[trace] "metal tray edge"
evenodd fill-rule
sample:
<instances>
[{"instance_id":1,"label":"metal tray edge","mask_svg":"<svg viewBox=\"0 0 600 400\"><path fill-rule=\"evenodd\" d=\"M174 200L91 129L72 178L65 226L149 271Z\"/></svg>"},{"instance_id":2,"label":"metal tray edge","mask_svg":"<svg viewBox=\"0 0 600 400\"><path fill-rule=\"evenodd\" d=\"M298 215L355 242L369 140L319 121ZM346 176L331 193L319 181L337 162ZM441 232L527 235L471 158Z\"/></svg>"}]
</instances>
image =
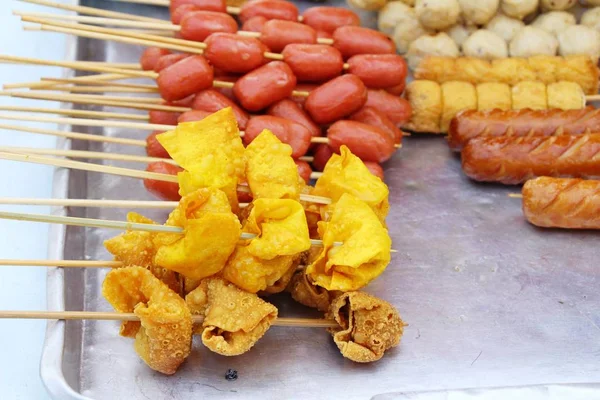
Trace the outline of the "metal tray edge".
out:
<instances>
[{"instance_id":1,"label":"metal tray edge","mask_svg":"<svg viewBox=\"0 0 600 400\"><path fill-rule=\"evenodd\" d=\"M62 399L93 400L76 392L67 382L63 373L63 355L65 335L65 321L48 320L40 363L40 377L51 398ZM60 311L65 311L64 284L64 270L60 268L49 268L47 275L47 310ZM48 259L62 259L64 252L66 226L60 225L50 225L49 230ZM69 169L59 168L54 171L52 198L68 198ZM75 60L77 52L77 36L66 36L66 43L65 60ZM70 149L70 141L65 138L57 138L56 149ZM50 213L54 215L67 215L67 209L63 207L53 207ZM68 77L74 74L71 70L65 70L63 76ZM67 103L61 103L60 108L70 107ZM71 129L67 126L59 126L60 130ZM79 0L72 0L72 4L79 5Z\"/></svg>"}]
</instances>

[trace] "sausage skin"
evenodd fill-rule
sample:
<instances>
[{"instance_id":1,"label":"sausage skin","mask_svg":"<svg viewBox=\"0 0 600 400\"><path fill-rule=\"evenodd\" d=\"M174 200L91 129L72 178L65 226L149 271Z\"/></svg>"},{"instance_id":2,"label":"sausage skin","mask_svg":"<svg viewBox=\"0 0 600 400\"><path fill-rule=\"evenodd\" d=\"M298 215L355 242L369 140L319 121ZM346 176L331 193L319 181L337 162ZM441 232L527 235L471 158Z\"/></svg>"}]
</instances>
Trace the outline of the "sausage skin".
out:
<instances>
[{"instance_id":1,"label":"sausage skin","mask_svg":"<svg viewBox=\"0 0 600 400\"><path fill-rule=\"evenodd\" d=\"M150 179L144 179L143 184L148 191L160 199L170 201L178 201L182 198L179 194L179 183L159 181ZM149 164L145 171L172 175L176 175L183 170L182 168L165 162L154 162Z\"/></svg>"},{"instance_id":2,"label":"sausage skin","mask_svg":"<svg viewBox=\"0 0 600 400\"><path fill-rule=\"evenodd\" d=\"M286 63L279 61L273 61L241 77L234 85L233 91L235 96L243 107L249 111L255 112L265 108L274 103L291 95L296 85L297 80L291 69Z\"/></svg>"},{"instance_id":3,"label":"sausage skin","mask_svg":"<svg viewBox=\"0 0 600 400\"><path fill-rule=\"evenodd\" d=\"M297 166L299 175L306 183L306 184L310 184L312 169L309 164L305 161L299 160L294 160Z\"/></svg>"},{"instance_id":4,"label":"sausage skin","mask_svg":"<svg viewBox=\"0 0 600 400\"><path fill-rule=\"evenodd\" d=\"M185 14L181 20L180 25L181 28L180 33L183 39L199 42L206 40L211 34L219 32L232 33L236 33L238 29L237 21L227 13L208 11L193 11Z\"/></svg>"},{"instance_id":5,"label":"sausage skin","mask_svg":"<svg viewBox=\"0 0 600 400\"><path fill-rule=\"evenodd\" d=\"M396 54L396 48L391 38L380 32L375 30L358 26L343 26L336 29L333 33L334 46L339 49L346 59L358 54Z\"/></svg>"},{"instance_id":6,"label":"sausage skin","mask_svg":"<svg viewBox=\"0 0 600 400\"><path fill-rule=\"evenodd\" d=\"M374 126L383 130L388 133L393 140L395 144L400 144L402 141L403 133L385 114L372 107L364 107L350 116L350 119L359 122Z\"/></svg>"},{"instance_id":7,"label":"sausage skin","mask_svg":"<svg viewBox=\"0 0 600 400\"><path fill-rule=\"evenodd\" d=\"M169 50L156 47L147 47L143 52L140 58L140 63L142 70L148 71L152 71L161 57L171 54L171 51Z\"/></svg>"},{"instance_id":8,"label":"sausage skin","mask_svg":"<svg viewBox=\"0 0 600 400\"><path fill-rule=\"evenodd\" d=\"M303 19L303 23L312 27L316 30L326 32L331 34L338 28L344 26L360 26L360 19L358 15L351 10L339 7L331 7L322 6L318 7L311 7L305 10L302 15Z\"/></svg>"},{"instance_id":9,"label":"sausage skin","mask_svg":"<svg viewBox=\"0 0 600 400\"><path fill-rule=\"evenodd\" d=\"M405 82L408 70L407 64L403 57L395 54L358 54L348 59L348 72L358 76L368 88L377 88L381 89L400 85Z\"/></svg>"},{"instance_id":10,"label":"sausage skin","mask_svg":"<svg viewBox=\"0 0 600 400\"><path fill-rule=\"evenodd\" d=\"M369 89L367 99L365 106L374 108L383 113L397 126L401 126L405 123L410 120L412 113L412 108L409 102L404 98L393 95L384 90Z\"/></svg>"},{"instance_id":11,"label":"sausage skin","mask_svg":"<svg viewBox=\"0 0 600 400\"><path fill-rule=\"evenodd\" d=\"M238 126L241 130L245 129L249 119L249 115L229 98L216 90L210 89L197 92L191 107L194 110L200 110L213 113L225 108L231 107L237 121Z\"/></svg>"},{"instance_id":12,"label":"sausage skin","mask_svg":"<svg viewBox=\"0 0 600 400\"><path fill-rule=\"evenodd\" d=\"M451 121L448 133L448 140L451 150L459 152L470 139L481 136L491 137L500 136L529 136L538 135L547 136L568 134L573 135L596 132L600 132L600 110L590 107L582 109L572 110L561 110L557 109L537 110L526 109L505 111L498 109L481 111L471 110L465 110L456 115Z\"/></svg>"},{"instance_id":13,"label":"sausage skin","mask_svg":"<svg viewBox=\"0 0 600 400\"><path fill-rule=\"evenodd\" d=\"M317 124L329 124L351 114L361 108L367 101L367 90L363 82L357 76L350 74L345 74L326 83L311 91L304 104L305 109Z\"/></svg>"},{"instance_id":14,"label":"sausage skin","mask_svg":"<svg viewBox=\"0 0 600 400\"><path fill-rule=\"evenodd\" d=\"M332 46L317 44L300 44L294 43L288 45L283 49L282 54L286 63L288 64L299 81L306 82L323 82L338 76L342 73L344 61L340 52Z\"/></svg>"},{"instance_id":15,"label":"sausage skin","mask_svg":"<svg viewBox=\"0 0 600 400\"><path fill-rule=\"evenodd\" d=\"M600 181L563 178L541 177L527 181L522 188L523 200L523 213L527 220L532 224L540 227L553 228L582 229L600 229Z\"/></svg>"},{"instance_id":16,"label":"sausage skin","mask_svg":"<svg viewBox=\"0 0 600 400\"><path fill-rule=\"evenodd\" d=\"M295 102L289 99L284 99L269 107L266 114L290 120L305 126L311 133L312 138L322 136L321 128L313 122L305 111Z\"/></svg>"},{"instance_id":17,"label":"sausage skin","mask_svg":"<svg viewBox=\"0 0 600 400\"><path fill-rule=\"evenodd\" d=\"M277 20L269 20L262 27L260 39L271 51L279 53L289 44L315 44L317 40L317 32L311 27L298 22Z\"/></svg>"},{"instance_id":18,"label":"sausage skin","mask_svg":"<svg viewBox=\"0 0 600 400\"><path fill-rule=\"evenodd\" d=\"M335 153L339 153L340 146L345 145L350 149L350 151L362 160L380 163L388 160L395 151L394 142L388 133L376 127L355 121L345 120L339 120L330 126L327 131L327 136L329 140L329 145Z\"/></svg>"},{"instance_id":19,"label":"sausage skin","mask_svg":"<svg viewBox=\"0 0 600 400\"><path fill-rule=\"evenodd\" d=\"M292 147L292 157L295 159L305 155L311 143L311 133L307 128L300 124L283 118L271 116L261 115L252 117L248 123L243 137L243 141L246 146L252 142L264 129L270 130L281 142L286 143Z\"/></svg>"},{"instance_id":20,"label":"sausage skin","mask_svg":"<svg viewBox=\"0 0 600 400\"><path fill-rule=\"evenodd\" d=\"M244 23L249 19L256 16L262 16L269 20L274 19L280 20L297 21L299 13L297 8L292 2L277 0L252 0L244 3L241 8L239 16L240 21Z\"/></svg>"},{"instance_id":21,"label":"sausage skin","mask_svg":"<svg viewBox=\"0 0 600 400\"><path fill-rule=\"evenodd\" d=\"M173 101L183 99L202 90L212 87L213 81L213 69L204 57L200 55L195 55L186 58L160 71L159 75L156 81L160 93L162 98L167 101Z\"/></svg>"},{"instance_id":22,"label":"sausage skin","mask_svg":"<svg viewBox=\"0 0 600 400\"><path fill-rule=\"evenodd\" d=\"M574 135L518 137L481 137L470 140L465 146L462 152L462 162L463 172L470 178L478 181L499 182L506 184L518 184L539 176L586 178L600 177L600 158L596 156L600 151L600 134Z\"/></svg>"},{"instance_id":23,"label":"sausage skin","mask_svg":"<svg viewBox=\"0 0 600 400\"><path fill-rule=\"evenodd\" d=\"M205 42L207 46L203 54L214 67L229 73L247 73L259 67L265 63L264 53L270 50L258 39L249 37L245 37L230 33L214 33L207 38Z\"/></svg>"}]
</instances>

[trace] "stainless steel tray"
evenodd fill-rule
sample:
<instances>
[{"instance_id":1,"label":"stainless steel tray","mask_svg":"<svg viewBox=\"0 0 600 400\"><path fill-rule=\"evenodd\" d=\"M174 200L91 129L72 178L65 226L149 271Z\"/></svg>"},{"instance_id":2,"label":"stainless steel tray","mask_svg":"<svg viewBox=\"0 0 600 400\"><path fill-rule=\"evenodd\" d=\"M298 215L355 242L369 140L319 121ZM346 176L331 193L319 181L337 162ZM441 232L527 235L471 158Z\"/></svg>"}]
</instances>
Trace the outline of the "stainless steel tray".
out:
<instances>
[{"instance_id":1,"label":"stainless steel tray","mask_svg":"<svg viewBox=\"0 0 600 400\"><path fill-rule=\"evenodd\" d=\"M407 139L404 148L385 165L392 206L388 221L394 248L399 250L384 275L370 285L367 290L393 303L409 325L399 347L387 353L381 361L364 366L343 359L325 330L273 327L251 352L239 357L227 358L211 353L195 341L193 354L176 375L168 378L150 370L136 357L131 340L119 337L117 322L49 322L41 365L42 378L52 396L59 399L186 399L190 398L331 399L546 399L600 399L600 279L598 233L534 229L523 220L519 201L505 196L519 188L474 184L461 174L459 158L450 153L442 137L414 136ZM54 310L111 310L99 293L104 270L50 269L48 276L48 307ZM58 170L55 177L56 197L128 199L152 199L138 180L99 174ZM53 227L50 257L72 259L110 259L101 241L118 233L111 230ZM79 59L136 62L142 49L127 45L78 39L72 56ZM99 1L83 1L82 4L166 17L164 9ZM124 219L127 211L91 209L58 209L54 212L108 219ZM312 311L299 306L283 295L273 299L283 316L310 315ZM141 148L74 142L73 148L126 153L142 153ZM87 129L94 133L121 137L144 138L147 132L118 129ZM229 367L240 372L236 382L225 381L224 374ZM167 213L143 211L147 215L163 222ZM372 15L362 22L373 25Z\"/></svg>"}]
</instances>

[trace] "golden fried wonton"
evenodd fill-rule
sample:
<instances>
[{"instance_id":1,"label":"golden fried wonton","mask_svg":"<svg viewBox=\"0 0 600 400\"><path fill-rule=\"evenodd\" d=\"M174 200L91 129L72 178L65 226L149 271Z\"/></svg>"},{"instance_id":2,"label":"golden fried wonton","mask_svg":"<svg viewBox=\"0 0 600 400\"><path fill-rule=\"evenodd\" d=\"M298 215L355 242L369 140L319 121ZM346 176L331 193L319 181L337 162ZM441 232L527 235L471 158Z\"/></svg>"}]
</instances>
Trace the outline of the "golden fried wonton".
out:
<instances>
[{"instance_id":1,"label":"golden fried wonton","mask_svg":"<svg viewBox=\"0 0 600 400\"><path fill-rule=\"evenodd\" d=\"M364 202L349 194L343 194L337 203L328 206L326 214L330 216L330 220L319 222L319 232L323 242L323 247L319 256L307 267L306 272L314 283L328 290L350 291L360 289L382 273L390 262L391 242L388 232L372 209ZM333 242L341 242L340 246L335 246Z\"/></svg>"},{"instance_id":2,"label":"golden fried wonton","mask_svg":"<svg viewBox=\"0 0 600 400\"><path fill-rule=\"evenodd\" d=\"M204 279L197 288L186 296L186 302L193 314L204 315L204 320L202 326L202 343L212 351L225 356L233 356L242 354L249 350L265 333L277 317L277 308L261 299L257 295L246 292L220 278L215 278Z\"/></svg>"},{"instance_id":3,"label":"golden fried wonton","mask_svg":"<svg viewBox=\"0 0 600 400\"><path fill-rule=\"evenodd\" d=\"M222 272L223 277L246 291L253 293L264 290L273 285L293 267L298 263L301 253L311 248L306 218L301 204L294 200L286 199L257 199L252 203L253 207L243 227L243 232L255 234L256 238L240 241Z\"/></svg>"},{"instance_id":4,"label":"golden fried wonton","mask_svg":"<svg viewBox=\"0 0 600 400\"><path fill-rule=\"evenodd\" d=\"M108 273L102 285L102 294L117 312L133 312L140 318L140 322L134 323L129 322L122 325L122 334L125 330L128 336L135 335L135 350L149 367L164 374L173 374L190 353L192 340L192 316L184 300L146 269L141 267L127 267L112 270Z\"/></svg>"},{"instance_id":5,"label":"golden fried wonton","mask_svg":"<svg viewBox=\"0 0 600 400\"><path fill-rule=\"evenodd\" d=\"M207 117L200 121L181 123L173 130L157 135L157 139L173 159L185 170L178 175L180 193L183 197L199 188L205 188L209 187L221 189L225 192L235 212L238 212L237 194L236 190L238 182L244 178L244 150L236 120L231 108L226 108Z\"/></svg>"},{"instance_id":6,"label":"golden fried wonton","mask_svg":"<svg viewBox=\"0 0 600 400\"><path fill-rule=\"evenodd\" d=\"M356 362L372 362L380 359L388 349L397 346L403 333L404 324L397 311L392 305L385 301L363 292L350 292L342 294L333 300L328 317L332 318L339 324L339 328L329 328L335 342L344 357Z\"/></svg>"},{"instance_id":7,"label":"golden fried wonton","mask_svg":"<svg viewBox=\"0 0 600 400\"><path fill-rule=\"evenodd\" d=\"M318 309L320 311L325 312L329 310L331 302L336 295L341 292L334 291L330 292L319 286L314 285L308 275L303 271L296 271L286 289L291 295L294 300L301 304L309 307Z\"/></svg>"},{"instance_id":8,"label":"golden fried wonton","mask_svg":"<svg viewBox=\"0 0 600 400\"><path fill-rule=\"evenodd\" d=\"M389 204L388 199L389 191L387 186L382 180L370 173L370 172L361 160L350 152L346 146L341 146L341 155L334 154L329 160L324 168L322 176L318 179L312 192L313 195L322 196L331 198L335 203L344 193L348 193L367 203L375 212L381 221L384 221L389 209Z\"/></svg>"},{"instance_id":9,"label":"golden fried wonton","mask_svg":"<svg viewBox=\"0 0 600 400\"><path fill-rule=\"evenodd\" d=\"M212 275L220 271L233 251L240 237L241 231L239 220L232 212L226 196L222 191L212 188L203 188L191 193L183 197L179 205L170 215L166 225L181 226L184 230L184 234L170 233L155 234L154 243L158 249L154 260L155 264L171 270L176 271L188 278L199 279Z\"/></svg>"},{"instance_id":10,"label":"golden fried wonton","mask_svg":"<svg viewBox=\"0 0 600 400\"><path fill-rule=\"evenodd\" d=\"M276 199L283 198L298 200L304 181L300 178L296 164L291 156L292 150L289 145L281 142L273 133L265 129L248 145L244 154L246 162L246 178L254 199L263 198L272 198Z\"/></svg>"},{"instance_id":11,"label":"golden fried wonton","mask_svg":"<svg viewBox=\"0 0 600 400\"><path fill-rule=\"evenodd\" d=\"M109 252L114 255L115 261L121 261L125 267L130 266L140 266L145 267L151 271L154 275L166 284L173 290L180 294L181 288L181 284L177 273L154 264L154 257L156 253L156 248L153 242L156 233L134 230L129 230L124 233L105 241L104 245ZM154 221L134 212L127 213L127 221L134 223L157 224Z\"/></svg>"}]
</instances>

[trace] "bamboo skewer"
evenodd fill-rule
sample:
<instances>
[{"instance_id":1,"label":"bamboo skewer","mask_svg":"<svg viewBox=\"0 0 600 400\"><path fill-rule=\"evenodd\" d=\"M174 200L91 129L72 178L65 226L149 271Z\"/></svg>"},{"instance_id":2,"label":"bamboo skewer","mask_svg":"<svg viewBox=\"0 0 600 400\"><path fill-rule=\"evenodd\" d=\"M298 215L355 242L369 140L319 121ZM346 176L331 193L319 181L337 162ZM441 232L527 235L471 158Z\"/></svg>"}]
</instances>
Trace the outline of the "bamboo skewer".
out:
<instances>
[{"instance_id":1,"label":"bamboo skewer","mask_svg":"<svg viewBox=\"0 0 600 400\"><path fill-rule=\"evenodd\" d=\"M107 84L102 81L111 81L114 86L114 80L127 79L132 79L136 78L128 75L109 73L105 74L100 72L99 74L82 76L72 78L68 78L70 83L74 83L85 82L91 79L98 84ZM59 78L41 78L40 81L30 82L25 82L3 85L3 89L16 89L21 88L36 89L40 89L58 85L59 83L54 81Z\"/></svg>"},{"instance_id":2,"label":"bamboo skewer","mask_svg":"<svg viewBox=\"0 0 600 400\"><path fill-rule=\"evenodd\" d=\"M136 21L128 19L124 19L101 17L74 15L68 15L52 13L36 12L28 12L16 10L12 10L12 14L16 16L33 18L79 22L90 24L109 25L136 28L146 28L152 30L180 31L180 29L169 21L163 20L159 23L155 21Z\"/></svg>"},{"instance_id":3,"label":"bamboo skewer","mask_svg":"<svg viewBox=\"0 0 600 400\"><path fill-rule=\"evenodd\" d=\"M26 116L0 113L0 119L24 121L43 122L84 126L108 127L127 128L145 130L161 130L165 131L175 129L174 125L153 124L124 121L101 120L81 118L62 118L31 116Z\"/></svg>"},{"instance_id":4,"label":"bamboo skewer","mask_svg":"<svg viewBox=\"0 0 600 400\"><path fill-rule=\"evenodd\" d=\"M146 156L142 156L104 152L72 150L48 149L35 148L17 147L10 147L0 146L0 152L4 152L22 154L34 154L41 155L62 156L70 158L96 159L105 160L146 163L147 164L155 162L163 162L178 166L178 164L173 160L168 158L162 158ZM310 176L311 179L317 179L321 177L322 172L312 172Z\"/></svg>"},{"instance_id":5,"label":"bamboo skewer","mask_svg":"<svg viewBox=\"0 0 600 400\"><path fill-rule=\"evenodd\" d=\"M157 209L164 209L173 210L179 203L176 201L162 201L122 200L106 200L84 199L51 199L29 198L0 198L0 205L22 205L45 206L70 207L87 207L110 208L134 208Z\"/></svg>"},{"instance_id":6,"label":"bamboo skewer","mask_svg":"<svg viewBox=\"0 0 600 400\"><path fill-rule=\"evenodd\" d=\"M519 193L509 193L508 196L510 198L523 198L523 195Z\"/></svg>"},{"instance_id":7,"label":"bamboo skewer","mask_svg":"<svg viewBox=\"0 0 600 400\"><path fill-rule=\"evenodd\" d=\"M10 111L47 114L53 114L69 116L73 117L94 118L119 119L124 119L142 121L148 121L148 116L135 114L106 112L86 110L69 109L49 108L31 107L9 106L0 106L0 111Z\"/></svg>"},{"instance_id":8,"label":"bamboo skewer","mask_svg":"<svg viewBox=\"0 0 600 400\"><path fill-rule=\"evenodd\" d=\"M116 175L131 177L141 179L148 179L167 182L178 183L177 176L125 168L101 165L55 158L51 158L32 155L28 155L0 152L0 159L15 161L28 162L59 167L77 169L94 172L98 172ZM325 197L301 194L300 199L318 204L331 204L331 199ZM247 186L238 185L238 190L244 191L248 190Z\"/></svg>"},{"instance_id":9,"label":"bamboo skewer","mask_svg":"<svg viewBox=\"0 0 600 400\"><path fill-rule=\"evenodd\" d=\"M101 17L118 18L142 21L146 21L160 23L165 23L166 21L160 19L113 11L105 10L92 7L72 5L45 0L20 0L21 2L45 6L53 8L76 12L80 14L100 16Z\"/></svg>"},{"instance_id":10,"label":"bamboo skewer","mask_svg":"<svg viewBox=\"0 0 600 400\"><path fill-rule=\"evenodd\" d=\"M60 85L38 89L40 90L53 91L57 91L75 93L83 92L84 93L109 93L107 92L116 93L157 93L157 88L141 88L121 87L116 85L112 86L102 86L98 85L82 86L75 86Z\"/></svg>"},{"instance_id":11,"label":"bamboo skewer","mask_svg":"<svg viewBox=\"0 0 600 400\"><path fill-rule=\"evenodd\" d=\"M139 317L132 313L103 312L91 311L17 311L7 310L5 311L0 311L0 319L36 319L59 320L102 320L125 321L139 321ZM340 325L331 320L323 319L301 318L288 318L278 317L272 322L272 326L295 327L318 328L334 328ZM205 317L201 315L192 315L192 321L197 324L202 323Z\"/></svg>"},{"instance_id":12,"label":"bamboo skewer","mask_svg":"<svg viewBox=\"0 0 600 400\"><path fill-rule=\"evenodd\" d=\"M185 230L181 227L175 226L131 222L125 221L107 220L88 218L27 213L20 213L0 211L0 219L58 224L74 226L100 228L123 230L127 231L129 230L158 233L168 233L185 234ZM254 239L257 235L250 233L242 232L239 239L243 240ZM311 246L323 246L323 241L316 239L309 239ZM341 246L342 242L334 242L333 246Z\"/></svg>"},{"instance_id":13,"label":"bamboo skewer","mask_svg":"<svg viewBox=\"0 0 600 400\"><path fill-rule=\"evenodd\" d=\"M83 83L87 85L104 86L109 84L112 86L127 88L154 89L156 89L155 85L146 84L142 84L124 83L111 81L110 83L108 82L99 81L93 76L84 76L78 78L86 78L88 79L68 78L52 78L42 77L39 81L52 82L58 84L70 83L74 84Z\"/></svg>"},{"instance_id":14,"label":"bamboo skewer","mask_svg":"<svg viewBox=\"0 0 600 400\"><path fill-rule=\"evenodd\" d=\"M85 260L36 260L0 259L0 266L23 266L46 267L80 268L82 267L87 268L116 268L121 267L125 264L119 261L107 261Z\"/></svg>"}]
</instances>

